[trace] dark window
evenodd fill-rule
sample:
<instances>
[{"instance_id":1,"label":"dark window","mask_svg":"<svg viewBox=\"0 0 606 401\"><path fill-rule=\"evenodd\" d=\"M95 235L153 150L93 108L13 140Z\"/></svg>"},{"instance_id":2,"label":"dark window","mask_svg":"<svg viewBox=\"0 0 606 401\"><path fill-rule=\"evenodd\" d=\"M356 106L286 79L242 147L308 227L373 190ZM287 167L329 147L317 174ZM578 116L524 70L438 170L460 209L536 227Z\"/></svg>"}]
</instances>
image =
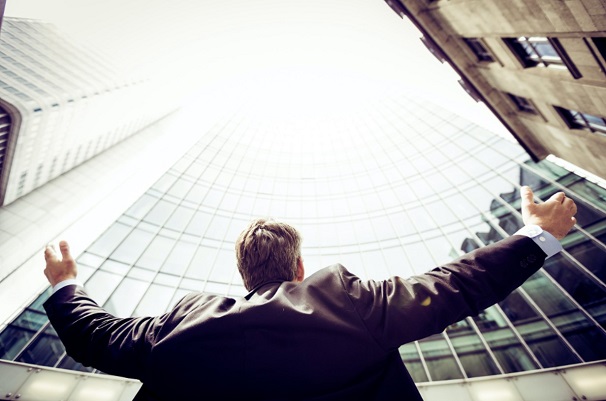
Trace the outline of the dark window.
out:
<instances>
[{"instance_id":1,"label":"dark window","mask_svg":"<svg viewBox=\"0 0 606 401\"><path fill-rule=\"evenodd\" d=\"M524 112L534 114L539 114L530 100L526 98L508 93L509 98L511 99L516 106L518 110Z\"/></svg>"},{"instance_id":2,"label":"dark window","mask_svg":"<svg viewBox=\"0 0 606 401\"><path fill-rule=\"evenodd\" d=\"M582 76L576 67L566 53L560 43L556 38L537 37L526 37L522 36L517 38L504 38L503 40L518 57L522 64L525 68L536 67L556 67L566 68L570 71L574 78L579 78Z\"/></svg>"},{"instance_id":3,"label":"dark window","mask_svg":"<svg viewBox=\"0 0 606 401\"><path fill-rule=\"evenodd\" d=\"M567 109L555 106L555 107L570 128L574 128L587 129L593 132L597 132L606 133L606 119L603 117Z\"/></svg>"},{"instance_id":4,"label":"dark window","mask_svg":"<svg viewBox=\"0 0 606 401\"><path fill-rule=\"evenodd\" d=\"M592 40L596 48L599 52L604 60L606 60L606 37L593 37Z\"/></svg>"},{"instance_id":5,"label":"dark window","mask_svg":"<svg viewBox=\"0 0 606 401\"><path fill-rule=\"evenodd\" d=\"M479 61L490 62L495 61L490 52L486 48L479 38L462 38L467 45L474 53L477 57Z\"/></svg>"}]
</instances>

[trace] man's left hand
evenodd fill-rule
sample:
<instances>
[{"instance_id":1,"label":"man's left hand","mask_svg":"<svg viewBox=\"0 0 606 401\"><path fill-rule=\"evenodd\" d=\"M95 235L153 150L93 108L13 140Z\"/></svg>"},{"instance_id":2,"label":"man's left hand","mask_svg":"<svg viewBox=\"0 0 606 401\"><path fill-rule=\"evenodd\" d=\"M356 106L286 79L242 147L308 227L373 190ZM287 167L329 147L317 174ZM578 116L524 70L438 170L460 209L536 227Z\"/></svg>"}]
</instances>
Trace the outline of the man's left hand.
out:
<instances>
[{"instance_id":1,"label":"man's left hand","mask_svg":"<svg viewBox=\"0 0 606 401\"><path fill-rule=\"evenodd\" d=\"M69 279L75 279L77 275L77 265L70 253L69 246L66 241L60 241L59 246L62 259L59 259L52 245L47 245L44 252L46 262L46 266L44 273L53 288L59 282Z\"/></svg>"}]
</instances>

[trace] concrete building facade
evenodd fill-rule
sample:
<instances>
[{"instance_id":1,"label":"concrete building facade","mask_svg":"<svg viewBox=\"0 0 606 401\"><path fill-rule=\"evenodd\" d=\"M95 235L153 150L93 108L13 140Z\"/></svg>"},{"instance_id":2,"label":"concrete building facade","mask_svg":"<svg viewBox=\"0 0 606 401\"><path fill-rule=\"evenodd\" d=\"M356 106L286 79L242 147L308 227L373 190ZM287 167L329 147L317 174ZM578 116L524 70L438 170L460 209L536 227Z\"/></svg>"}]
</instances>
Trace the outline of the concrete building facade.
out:
<instances>
[{"instance_id":1,"label":"concrete building facade","mask_svg":"<svg viewBox=\"0 0 606 401\"><path fill-rule=\"evenodd\" d=\"M518 2L495 0L385 0L399 15L408 17L423 33L423 41L438 58L449 63L461 76L462 84L471 95L484 102L491 109L536 161L552 154L601 177L606 177L606 2L599 0L583 0L561 1L537 0Z\"/></svg>"}]
</instances>

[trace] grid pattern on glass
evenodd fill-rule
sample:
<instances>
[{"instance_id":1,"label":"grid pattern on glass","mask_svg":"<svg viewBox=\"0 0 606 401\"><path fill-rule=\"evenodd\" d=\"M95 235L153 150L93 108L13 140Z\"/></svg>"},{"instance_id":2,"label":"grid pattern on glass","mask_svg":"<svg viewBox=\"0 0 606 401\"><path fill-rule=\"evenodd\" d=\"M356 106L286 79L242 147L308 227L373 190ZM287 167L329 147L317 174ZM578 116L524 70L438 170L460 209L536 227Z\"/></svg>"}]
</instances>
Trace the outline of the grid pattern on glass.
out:
<instances>
[{"instance_id":1,"label":"grid pattern on glass","mask_svg":"<svg viewBox=\"0 0 606 401\"><path fill-rule=\"evenodd\" d=\"M570 128L586 129L592 132L606 134L606 118L587 113L583 113L578 111L555 106L556 109Z\"/></svg>"},{"instance_id":2,"label":"grid pattern on glass","mask_svg":"<svg viewBox=\"0 0 606 401\"><path fill-rule=\"evenodd\" d=\"M604 194L585 180L548 162L531 163L521 148L443 110L405 97L369 106L366 113L324 124L272 126L242 112L216 125L79 257L81 277L90 293L114 313L122 316L160 314L191 290L238 297L245 293L235 266L233 247L236 237L251 218L269 215L292 223L303 233L303 254L308 273L338 261L363 278L381 279L389 276L419 274L464 253L512 234L521 226L518 186L530 185L540 199L547 199L555 190L563 190L579 204L578 238L565 245L566 251L524 287L493 308L448 328L444 334L404 346L400 351L418 381L472 377L575 363L603 358L603 349L587 347L590 341L606 343L603 321L604 310L604 223L606 216ZM20 324L22 317L0 335L0 342L18 333L31 336L13 347L12 355L22 355L54 339L44 325L32 329ZM44 354L39 360L56 366L73 366L71 359ZM599 296L593 301L580 295L571 282L577 281ZM544 290L556 301L556 309L539 299Z\"/></svg>"}]
</instances>

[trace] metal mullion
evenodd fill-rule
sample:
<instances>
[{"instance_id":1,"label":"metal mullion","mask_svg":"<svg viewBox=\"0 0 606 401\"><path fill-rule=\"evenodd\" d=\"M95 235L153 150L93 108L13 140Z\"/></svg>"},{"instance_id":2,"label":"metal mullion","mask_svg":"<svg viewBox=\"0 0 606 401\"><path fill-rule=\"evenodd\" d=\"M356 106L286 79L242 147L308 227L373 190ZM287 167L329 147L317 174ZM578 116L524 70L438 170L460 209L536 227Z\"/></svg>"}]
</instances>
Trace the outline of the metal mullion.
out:
<instances>
[{"instance_id":1,"label":"metal mullion","mask_svg":"<svg viewBox=\"0 0 606 401\"><path fill-rule=\"evenodd\" d=\"M217 130L217 131L213 138L209 140L207 144L201 151L198 155L198 157L206 150L208 149L208 146L219 138L221 133L225 130L228 124L231 123L234 118L233 115L229 120L225 122L221 128ZM182 274L181 274L175 290L175 294L181 288L181 284L190 266L194 256L193 254L192 256ZM213 262L213 268L210 269L204 281L203 286L199 291L204 291L209 280L210 275L214 269L214 264L215 260ZM197 245L201 247L202 239L204 238L204 234L202 234L199 239ZM182 238L184 231L181 231L178 235L177 239ZM237 123L235 129L243 123L241 119ZM219 152L215 152L212 159L215 159L219 154ZM203 200L202 200L197 209L195 209L199 211L202 204ZM211 186L216 183L217 177L215 177L215 181L210 183ZM192 163L194 163L198 160L197 157L193 159ZM218 250L215 259L218 258L219 252ZM216 216L216 209L212 216ZM236 147L232 147L232 154L235 148ZM225 195L225 191L222 195L222 199ZM198 181L197 179L194 183L194 186ZM223 240L219 243L223 244ZM228 286L229 289L229 283L226 283ZM233 181L233 174L232 179ZM193 220L193 214L192 217Z\"/></svg>"},{"instance_id":2,"label":"metal mullion","mask_svg":"<svg viewBox=\"0 0 606 401\"><path fill-rule=\"evenodd\" d=\"M564 343L581 362L586 362L564 336L557 327L538 305L536 303L532 297L520 286L518 289L523 298L531 305L534 310L547 324L554 332L558 338L560 338Z\"/></svg>"},{"instance_id":3,"label":"metal mullion","mask_svg":"<svg viewBox=\"0 0 606 401\"><path fill-rule=\"evenodd\" d=\"M606 334L606 329L601 326L599 322L598 322L586 311L584 307L577 302L549 273L549 272L542 268L542 273L546 276L548 280L552 282L557 289L561 291L570 302L588 319L602 331ZM574 262L574 258L570 258L573 260Z\"/></svg>"},{"instance_id":4,"label":"metal mullion","mask_svg":"<svg viewBox=\"0 0 606 401\"><path fill-rule=\"evenodd\" d=\"M377 243L386 268L390 275L392 275L389 261L385 257L383 253L384 248L383 241L377 241ZM390 224L396 234L396 239L403 248L400 237L396 228L392 222L390 218L389 220ZM381 203L381 207L382 215L388 217L384 210L386 210L382 201L382 199L379 195L379 202ZM372 132L374 131L368 124L366 121L359 118L355 119L359 121L363 124ZM354 122L356 121L351 121L355 130L359 132L359 126ZM373 231L375 238L377 237L375 228L373 223L369 222ZM367 136L361 135L363 142L367 143L369 142L365 140ZM377 187L373 187L374 193L378 195ZM388 187L393 190L393 185L389 181ZM379 171L384 174L384 169L379 166ZM405 256L408 261L410 266L412 266L405 251ZM355 148L359 156L361 154L358 148ZM384 149L384 147L380 144L381 148ZM368 173L367 166L365 168ZM393 161L390 159L391 163Z\"/></svg>"},{"instance_id":5,"label":"metal mullion","mask_svg":"<svg viewBox=\"0 0 606 401\"><path fill-rule=\"evenodd\" d=\"M223 195L223 198L230 189L230 185L234 180L235 175L240 171L240 167L243 162L243 158L239 158L238 163L236 167L234 167L234 174L231 175L230 183L227 185L226 190ZM232 276L227 284L227 289L226 294L228 294L234 280L233 279L236 274L237 270L232 272ZM227 160L233 160L233 155L236 150L237 146L233 145L231 151ZM232 224L236 213L234 209L231 212L231 219L230 224ZM241 192L238 201L238 205L242 200L242 194ZM220 244L224 244L226 241L225 235ZM221 171L225 170L225 164L223 164ZM209 270L209 277L214 269ZM241 120L238 124L238 127L242 122ZM207 278L206 282L207 284L209 280ZM248 127L247 130L248 132L250 127ZM256 127L256 128L258 132L258 127ZM275 185L275 180L273 182ZM218 258L219 253L217 253ZM227 235L227 232L224 234ZM236 131L234 130L232 133Z\"/></svg>"},{"instance_id":6,"label":"metal mullion","mask_svg":"<svg viewBox=\"0 0 606 401\"><path fill-rule=\"evenodd\" d=\"M158 276L161 271L161 266L158 270L154 271L154 274L149 283L146 290L143 295L134 306L133 312L137 310L141 303L145 295L151 286L151 285L155 283L155 280ZM157 226L156 230L155 235L152 239L143 250L142 252L130 268L134 267L145 252L150 247L152 243L154 238L158 236L163 226ZM173 290L173 294L171 298L172 299L176 293L179 288L177 283L177 286ZM161 265L166 261L170 252L169 250ZM163 196L158 198L157 199L156 204L165 197ZM145 215L138 222L145 222ZM180 157L182 158L186 156L188 152L186 152ZM177 178L183 176L184 172L182 172ZM172 168L172 167L167 170L165 174L169 172ZM171 250L171 252L176 244L176 241ZM201 150L202 153L206 148L206 147ZM153 184L152 185L148 190L152 188ZM184 234L182 231L180 235ZM167 222L170 217L169 215ZM200 142L199 140L196 144ZM197 159L194 159L194 163L195 161ZM148 268L144 270L149 270ZM183 200L182 198L181 204ZM193 189L193 184L192 187ZM169 302L170 304L170 299Z\"/></svg>"},{"instance_id":7,"label":"metal mullion","mask_svg":"<svg viewBox=\"0 0 606 401\"><path fill-rule=\"evenodd\" d=\"M367 277L372 277L368 273L365 263L363 263L361 244L357 234L356 230L352 230L352 233L355 240L355 245L359 256L362 263L360 265L364 272ZM357 194L361 194L362 192L358 183L358 180L355 180L356 190ZM349 207L350 215L351 217L351 210L350 203L346 202L348 209ZM374 230L374 227L371 222L371 227L376 239L376 234ZM364 166L366 173L368 167ZM347 160L351 162L351 157ZM362 217L365 215L357 215ZM379 249L381 249L380 244L379 245ZM386 264L387 269L389 269Z\"/></svg>"},{"instance_id":8,"label":"metal mullion","mask_svg":"<svg viewBox=\"0 0 606 401\"><path fill-rule=\"evenodd\" d=\"M476 324L471 317L467 317L466 319L468 323L472 328L472 329L477 336L484 347L485 351L489 354L490 358L492 359L500 373L501 374L506 374L500 363L496 357L487 341L484 337L482 332L479 329Z\"/></svg>"},{"instance_id":9,"label":"metal mullion","mask_svg":"<svg viewBox=\"0 0 606 401\"><path fill-rule=\"evenodd\" d=\"M543 171L539 169L535 169L527 165L528 164L521 163L520 166L522 169L527 170L538 176L544 180L557 187L563 191L567 191L573 193L580 199L587 203L590 207L599 211L602 213L606 214L606 208L601 208L593 202L584 197L581 193L572 190L565 186L559 182L545 175ZM586 181L599 186L598 184L586 179L586 178L577 175L573 172L568 170L561 166L557 166L570 172L566 175L561 177L560 179L565 177L568 175L572 175L576 177L575 182Z\"/></svg>"},{"instance_id":10,"label":"metal mullion","mask_svg":"<svg viewBox=\"0 0 606 401\"><path fill-rule=\"evenodd\" d=\"M576 192L571 190L559 183L554 181L534 170L527 167L526 165L520 164L523 168L536 174L550 184L564 191L570 192L582 200L591 207L597 210L598 212L606 214L606 211L599 208L591 202ZM599 285L604 286L606 285L590 271L573 257L569 252L564 249L562 252L570 259L586 274L596 281ZM575 229L580 232L595 243L595 246L606 251L606 244L603 243L582 227L575 223ZM580 177L578 181L587 179ZM575 175L571 171L570 174Z\"/></svg>"},{"instance_id":11,"label":"metal mullion","mask_svg":"<svg viewBox=\"0 0 606 401\"><path fill-rule=\"evenodd\" d=\"M569 293L565 290L543 269L542 273L561 291L565 298L569 300L578 308L582 315L583 315L587 318L604 332L606 333L606 329L602 328L600 324L581 306L578 303ZM519 217L519 212L510 204L499 197L494 198L503 206ZM509 234L504 231L500 226L491 225L505 238L509 237ZM477 182L478 185L485 189L484 185L480 182ZM567 256L571 256L566 252ZM464 193L463 196L467 197ZM521 286L519 290L522 290ZM573 260L575 259L571 257Z\"/></svg>"},{"instance_id":12,"label":"metal mullion","mask_svg":"<svg viewBox=\"0 0 606 401\"><path fill-rule=\"evenodd\" d=\"M441 333L448 346L453 356L458 367L462 374L464 379L468 379L469 378L462 364L454 347L446 330L445 330Z\"/></svg>"},{"instance_id":13,"label":"metal mullion","mask_svg":"<svg viewBox=\"0 0 606 401\"><path fill-rule=\"evenodd\" d=\"M606 329L602 328L600 324L567 292L554 278L549 275L547 271L542 267L541 269L543 274L561 291L563 295L577 307L581 313L603 331L604 331L606 335ZM503 200L499 198L499 200L502 204L504 206L519 215L519 212L508 203ZM500 226L491 224L498 232L506 238L509 236ZM569 253L565 251L561 251L566 254L572 261L576 261L577 266L582 266L579 262L574 259ZM581 273L585 273L584 269Z\"/></svg>"},{"instance_id":14,"label":"metal mullion","mask_svg":"<svg viewBox=\"0 0 606 401\"><path fill-rule=\"evenodd\" d=\"M506 321L508 325L512 330L515 336L526 351L531 357L533 361L538 365L536 366L542 367L542 365L537 358L521 335L515 328L515 327L507 317ZM491 356L496 362L498 367L501 371L503 370L501 366L496 359L490 348L487 344L485 339L481 333L480 334L481 340ZM505 204L506 208L513 212L514 211L518 212L510 205L502 200L497 196L496 197L500 203ZM497 231L505 238L509 236L503 229L499 226ZM480 184L483 189L485 187L474 177L469 177L478 184ZM504 178L500 172L491 168L488 168L493 171L500 176ZM468 199L468 196L464 192L460 192L464 197ZM498 304L496 306L498 307L500 312L503 313ZM558 330L555 330L556 333L560 334ZM468 228L466 223L462 224ZM569 347L570 346L567 341L566 343ZM476 236L475 240L478 241L478 239ZM551 323L548 319L545 320ZM422 355L422 353L419 354Z\"/></svg>"},{"instance_id":15,"label":"metal mullion","mask_svg":"<svg viewBox=\"0 0 606 401\"><path fill-rule=\"evenodd\" d=\"M462 225L464 227L468 229L469 228L450 207L447 202L445 202L443 197L441 193L437 192L436 191L436 195L439 201L446 205L446 206L453 214ZM446 235L441 225L437 224L435 220L431 214L427 213L428 214L436 226L436 228L448 242L452 246L456 249L453 245L450 236ZM424 240L420 237L422 243L428 251L429 254L434 258L433 254L429 249ZM441 174L440 170L434 164L429 161L432 166L433 166L437 173ZM413 165L419 176L423 177L424 175ZM427 212L427 210L421 201L420 206ZM399 147L392 139L392 145ZM411 221L416 228L415 222L411 218ZM431 186L431 182L427 184ZM419 233L418 229L416 233ZM409 143L412 141L408 141ZM435 264L435 258L434 261Z\"/></svg>"},{"instance_id":16,"label":"metal mullion","mask_svg":"<svg viewBox=\"0 0 606 401\"><path fill-rule=\"evenodd\" d=\"M508 328L510 328L520 343L524 350L526 350L531 359L536 363L539 368L543 369L544 367L530 347L522 335L518 330L516 326L509 318L505 313L499 303L492 306L496 309L507 324Z\"/></svg>"},{"instance_id":17,"label":"metal mullion","mask_svg":"<svg viewBox=\"0 0 606 401\"><path fill-rule=\"evenodd\" d=\"M557 289L561 291L565 298L572 302L582 314L598 327L606 334L606 330L584 309L568 292L542 267L541 269L543 274L555 285ZM500 234L505 236L505 238L509 236L500 226L496 226L491 224L491 226L497 230ZM577 266L583 266L567 252L565 251L561 251L574 262L576 262ZM515 210L512 206L502 200L505 204L505 206L509 206ZM585 274L585 271L580 272Z\"/></svg>"},{"instance_id":18,"label":"metal mullion","mask_svg":"<svg viewBox=\"0 0 606 401\"><path fill-rule=\"evenodd\" d=\"M41 328L35 332L33 336L25 343L19 351L13 358L14 362L15 361L23 355L23 354L42 334L50 325L50 321L47 321L47 322L43 324ZM6 326L9 328L10 324Z\"/></svg>"},{"instance_id":19,"label":"metal mullion","mask_svg":"<svg viewBox=\"0 0 606 401\"><path fill-rule=\"evenodd\" d=\"M418 339L413 342L419 356L419 359L421 363L429 382L433 381L426 361L420 347Z\"/></svg>"}]
</instances>

